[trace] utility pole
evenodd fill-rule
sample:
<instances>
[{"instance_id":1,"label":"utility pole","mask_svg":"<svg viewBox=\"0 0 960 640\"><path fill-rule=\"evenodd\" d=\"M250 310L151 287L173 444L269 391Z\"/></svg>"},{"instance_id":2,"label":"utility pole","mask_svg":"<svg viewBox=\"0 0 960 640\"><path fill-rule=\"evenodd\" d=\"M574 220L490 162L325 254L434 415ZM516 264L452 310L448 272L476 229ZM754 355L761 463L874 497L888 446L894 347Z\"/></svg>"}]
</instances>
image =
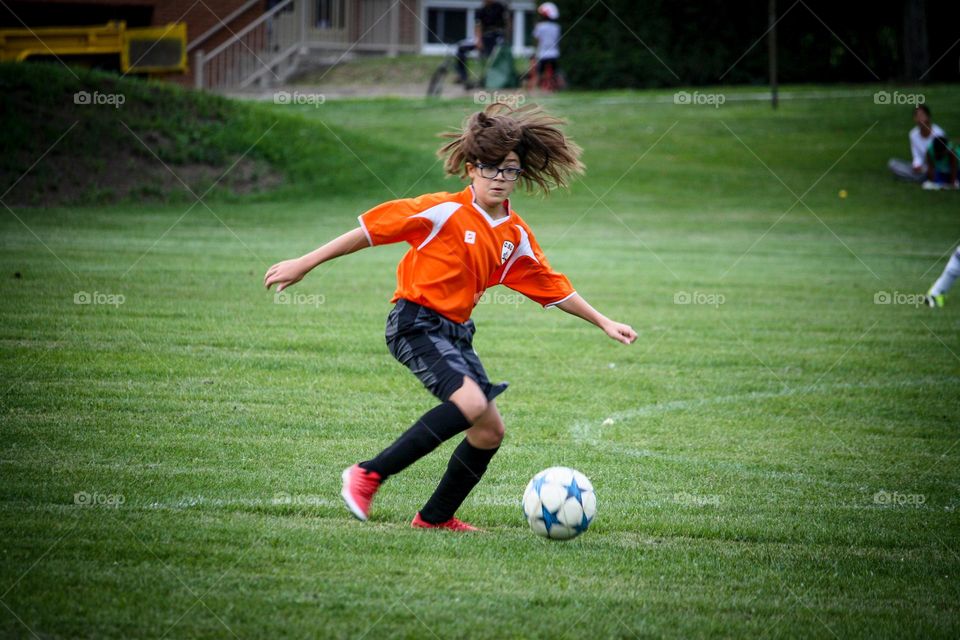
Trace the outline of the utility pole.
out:
<instances>
[{"instance_id":1,"label":"utility pole","mask_svg":"<svg viewBox=\"0 0 960 640\"><path fill-rule=\"evenodd\" d=\"M903 72L907 81L915 82L922 81L930 70L927 22L924 0L908 0L904 4L904 35L903 39L904 65Z\"/></svg>"},{"instance_id":2,"label":"utility pole","mask_svg":"<svg viewBox=\"0 0 960 640\"><path fill-rule=\"evenodd\" d=\"M771 106L775 110L778 106L777 52L776 27L776 0L769 0L768 5L768 52L769 78L771 94Z\"/></svg>"}]
</instances>

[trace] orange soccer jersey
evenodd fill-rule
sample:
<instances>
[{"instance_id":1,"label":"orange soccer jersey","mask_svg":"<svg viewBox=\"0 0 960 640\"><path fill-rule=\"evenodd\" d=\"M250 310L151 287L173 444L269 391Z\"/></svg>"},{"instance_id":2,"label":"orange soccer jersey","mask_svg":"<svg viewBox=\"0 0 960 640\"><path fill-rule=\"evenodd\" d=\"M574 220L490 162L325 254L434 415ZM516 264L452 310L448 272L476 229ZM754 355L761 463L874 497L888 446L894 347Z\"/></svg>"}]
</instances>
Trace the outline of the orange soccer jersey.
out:
<instances>
[{"instance_id":1,"label":"orange soccer jersey","mask_svg":"<svg viewBox=\"0 0 960 640\"><path fill-rule=\"evenodd\" d=\"M472 185L458 193L437 193L386 202L359 216L360 224L371 246L405 241L411 245L398 266L396 290L392 302L403 298L430 308L456 322L466 322L478 300L488 287L502 284L545 306L553 306L576 293L568 279L551 268L527 224L504 202L507 217L493 219L476 203Z\"/></svg>"}]
</instances>

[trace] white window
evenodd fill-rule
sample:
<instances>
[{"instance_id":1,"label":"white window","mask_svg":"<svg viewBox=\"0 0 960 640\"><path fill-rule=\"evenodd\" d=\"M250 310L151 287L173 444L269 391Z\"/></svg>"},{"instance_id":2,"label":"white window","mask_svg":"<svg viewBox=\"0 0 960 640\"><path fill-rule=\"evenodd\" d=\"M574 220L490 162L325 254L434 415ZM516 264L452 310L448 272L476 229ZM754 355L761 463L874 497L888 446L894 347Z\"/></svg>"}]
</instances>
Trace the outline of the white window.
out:
<instances>
[{"instance_id":1,"label":"white window","mask_svg":"<svg viewBox=\"0 0 960 640\"><path fill-rule=\"evenodd\" d=\"M483 0L423 0L421 7L422 48L420 53L431 55L445 55L451 51L451 46L465 39L474 39L474 12L483 5ZM535 48L535 43L531 43L527 34L532 28L535 18L536 3L531 0L501 0L510 8L513 27L513 54L519 56L531 56Z\"/></svg>"},{"instance_id":2,"label":"white window","mask_svg":"<svg viewBox=\"0 0 960 640\"><path fill-rule=\"evenodd\" d=\"M345 26L345 0L316 0L316 22L315 27L319 29L343 29Z\"/></svg>"},{"instance_id":3,"label":"white window","mask_svg":"<svg viewBox=\"0 0 960 640\"><path fill-rule=\"evenodd\" d=\"M427 35L424 41L431 44L455 44L466 38L469 32L468 27L467 8L451 8L437 7L427 9Z\"/></svg>"}]
</instances>

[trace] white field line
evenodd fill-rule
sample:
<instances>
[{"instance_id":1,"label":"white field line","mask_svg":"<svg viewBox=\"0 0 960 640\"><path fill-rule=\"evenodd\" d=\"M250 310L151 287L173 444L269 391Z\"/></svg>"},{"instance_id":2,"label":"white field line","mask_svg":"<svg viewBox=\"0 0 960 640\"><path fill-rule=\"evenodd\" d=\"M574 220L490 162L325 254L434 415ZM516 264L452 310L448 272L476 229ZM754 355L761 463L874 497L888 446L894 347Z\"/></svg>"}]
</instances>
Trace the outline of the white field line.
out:
<instances>
[{"instance_id":1,"label":"white field line","mask_svg":"<svg viewBox=\"0 0 960 640\"><path fill-rule=\"evenodd\" d=\"M204 506L217 508L279 506L330 507L342 508L344 503L339 499L329 498L316 495L282 494L274 498L239 498L233 499L209 498L202 496L190 496L181 498L173 502L153 502L145 507L149 509L161 509L178 510ZM479 504L495 506L518 506L520 502L520 496L471 496L470 501L475 504Z\"/></svg>"},{"instance_id":2,"label":"white field line","mask_svg":"<svg viewBox=\"0 0 960 640\"><path fill-rule=\"evenodd\" d=\"M960 383L960 377L950 377L937 377L878 384L862 383L841 383L821 384L785 389L773 392L753 392L742 394L672 401L645 405L622 411L613 413L600 420L577 422L570 427L570 432L577 443L598 444L602 436L601 432L603 427L630 420L677 411L682 411L715 405L732 404L842 390L862 390L906 388Z\"/></svg>"},{"instance_id":3,"label":"white field line","mask_svg":"<svg viewBox=\"0 0 960 640\"><path fill-rule=\"evenodd\" d=\"M319 506L326 507L341 506L341 501L314 495L283 494L272 498L236 498L232 499L212 498L207 498L203 496L190 496L181 498L173 502L153 502L145 507L151 509L165 509L178 510L204 506L217 507L251 507L274 506L302 506L306 507Z\"/></svg>"},{"instance_id":4,"label":"white field line","mask_svg":"<svg viewBox=\"0 0 960 640\"><path fill-rule=\"evenodd\" d=\"M876 92L868 90L839 90L837 91L807 91L780 93L778 97L780 101L801 100L828 100L839 99L872 98ZM689 94L698 93L704 95L724 95L724 102L766 102L770 100L770 92L737 92L727 93L721 89L712 89L708 87L701 89L678 89L677 93L685 92ZM606 98L599 98L589 102L593 104L676 104L674 94L650 96L625 96ZM711 105L699 105L677 104L686 107L715 108ZM564 99L559 96L558 101Z\"/></svg>"},{"instance_id":5,"label":"white field line","mask_svg":"<svg viewBox=\"0 0 960 640\"><path fill-rule=\"evenodd\" d=\"M202 496L187 496L168 501L154 501L147 503L126 499L118 505L83 505L43 502L17 502L9 501L0 503L0 511L13 507L37 511L61 511L65 509L106 510L186 510L203 507L214 508L251 508L289 506L312 507L342 507L341 501L315 495L301 496L293 495L290 500L273 498L210 498Z\"/></svg>"}]
</instances>

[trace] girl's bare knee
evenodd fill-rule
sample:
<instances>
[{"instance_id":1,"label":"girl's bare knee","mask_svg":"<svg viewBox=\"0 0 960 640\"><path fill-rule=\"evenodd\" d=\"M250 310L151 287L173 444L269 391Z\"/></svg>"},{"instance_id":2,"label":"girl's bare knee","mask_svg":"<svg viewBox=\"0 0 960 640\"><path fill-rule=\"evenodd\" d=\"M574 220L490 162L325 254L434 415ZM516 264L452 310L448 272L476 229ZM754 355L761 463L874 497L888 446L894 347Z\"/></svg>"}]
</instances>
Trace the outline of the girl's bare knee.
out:
<instances>
[{"instance_id":1,"label":"girl's bare knee","mask_svg":"<svg viewBox=\"0 0 960 640\"><path fill-rule=\"evenodd\" d=\"M456 405L471 424L475 422L486 412L489 405L488 401L476 382L464 375L464 381L460 388L451 395L449 399Z\"/></svg>"},{"instance_id":2,"label":"girl's bare knee","mask_svg":"<svg viewBox=\"0 0 960 640\"><path fill-rule=\"evenodd\" d=\"M467 431L467 439L470 444L477 448L484 449L491 449L499 447L502 442L505 432L502 428L500 431L483 429L478 430L474 427Z\"/></svg>"},{"instance_id":3,"label":"girl's bare knee","mask_svg":"<svg viewBox=\"0 0 960 640\"><path fill-rule=\"evenodd\" d=\"M489 449L499 447L505 435L505 426L501 417L494 403L490 402L487 410L473 425L467 432L467 439L473 446L484 449Z\"/></svg>"}]
</instances>

